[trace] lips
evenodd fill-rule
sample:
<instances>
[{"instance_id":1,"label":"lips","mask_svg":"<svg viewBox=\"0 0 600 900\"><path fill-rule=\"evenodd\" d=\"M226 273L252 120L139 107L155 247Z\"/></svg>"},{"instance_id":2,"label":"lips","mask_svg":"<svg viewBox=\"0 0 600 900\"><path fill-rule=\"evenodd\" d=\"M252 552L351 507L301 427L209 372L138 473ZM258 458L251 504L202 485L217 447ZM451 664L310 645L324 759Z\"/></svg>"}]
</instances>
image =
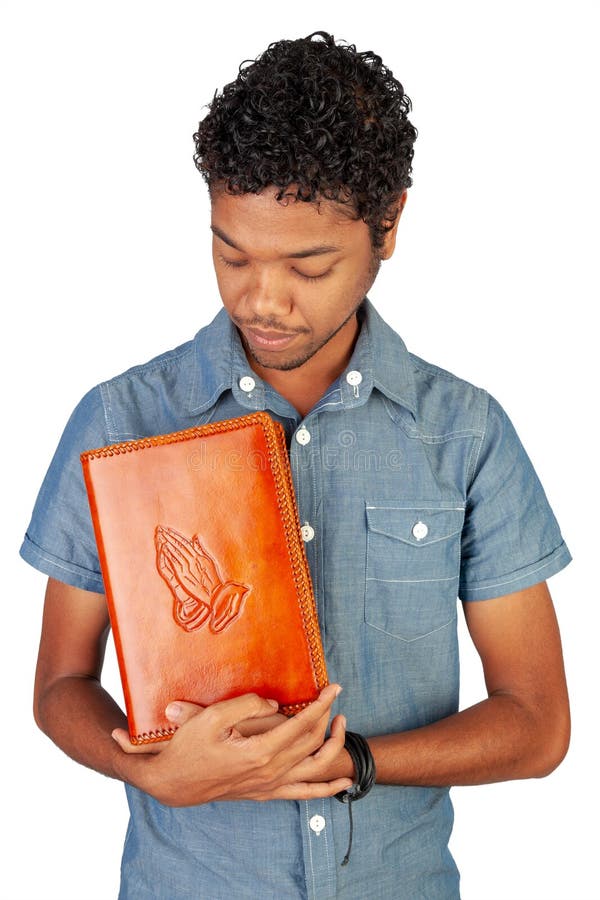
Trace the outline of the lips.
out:
<instances>
[{"instance_id":1,"label":"lips","mask_svg":"<svg viewBox=\"0 0 600 900\"><path fill-rule=\"evenodd\" d=\"M284 348L296 337L296 333L287 333L276 331L264 331L259 329L245 328L244 332L249 342L255 346L260 347L274 349Z\"/></svg>"}]
</instances>

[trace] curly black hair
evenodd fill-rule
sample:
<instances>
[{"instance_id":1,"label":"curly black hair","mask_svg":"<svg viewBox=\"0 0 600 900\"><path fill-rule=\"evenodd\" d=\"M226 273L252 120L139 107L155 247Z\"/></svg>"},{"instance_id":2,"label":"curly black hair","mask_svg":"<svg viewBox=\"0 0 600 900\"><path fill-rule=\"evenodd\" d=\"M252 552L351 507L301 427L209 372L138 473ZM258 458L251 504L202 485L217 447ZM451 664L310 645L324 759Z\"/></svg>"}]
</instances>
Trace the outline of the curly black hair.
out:
<instances>
[{"instance_id":1,"label":"curly black hair","mask_svg":"<svg viewBox=\"0 0 600 900\"><path fill-rule=\"evenodd\" d=\"M398 214L398 201L403 191L411 185L413 145L418 133L407 117L412 103L399 82L373 51L357 52L355 44L338 43L325 31L317 31L302 39L274 41L256 60L246 60L240 64L237 78L215 94L208 113L193 136L196 148L193 159L213 195L221 189L231 194L259 193L266 186L278 186L277 201L285 196L308 202L332 200L345 205L349 215L368 224L374 250L382 246L385 233L392 228Z\"/></svg>"}]
</instances>

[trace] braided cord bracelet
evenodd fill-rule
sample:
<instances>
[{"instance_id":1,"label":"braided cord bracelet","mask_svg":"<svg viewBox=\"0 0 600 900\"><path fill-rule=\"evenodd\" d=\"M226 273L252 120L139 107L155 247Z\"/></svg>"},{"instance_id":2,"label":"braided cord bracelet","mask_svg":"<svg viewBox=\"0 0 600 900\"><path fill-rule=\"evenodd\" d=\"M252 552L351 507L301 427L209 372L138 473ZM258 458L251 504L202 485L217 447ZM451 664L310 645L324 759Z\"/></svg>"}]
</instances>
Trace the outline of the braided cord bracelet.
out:
<instances>
[{"instance_id":1,"label":"braided cord bracelet","mask_svg":"<svg viewBox=\"0 0 600 900\"><path fill-rule=\"evenodd\" d=\"M374 785L376 777L376 771L374 759L368 743L363 736L355 732L347 731L345 737L345 747L351 758L355 768L356 780L351 788L337 793L335 796L340 802L348 804L350 828L347 852L341 864L343 866L348 864L352 845L353 829L352 804L366 796Z\"/></svg>"}]
</instances>

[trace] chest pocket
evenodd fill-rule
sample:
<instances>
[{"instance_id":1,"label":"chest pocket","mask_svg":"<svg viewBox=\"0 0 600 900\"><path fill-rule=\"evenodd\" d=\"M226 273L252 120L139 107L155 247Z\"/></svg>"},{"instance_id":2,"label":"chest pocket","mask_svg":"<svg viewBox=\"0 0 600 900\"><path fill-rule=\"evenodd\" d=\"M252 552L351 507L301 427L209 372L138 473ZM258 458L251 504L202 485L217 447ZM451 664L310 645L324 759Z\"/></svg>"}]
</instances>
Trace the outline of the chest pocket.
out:
<instances>
[{"instance_id":1,"label":"chest pocket","mask_svg":"<svg viewBox=\"0 0 600 900\"><path fill-rule=\"evenodd\" d=\"M373 627L406 641L417 640L447 625L456 618L457 596L460 565L460 537L464 519L464 509L449 501L387 501L367 503L367 549L365 603L365 622Z\"/></svg>"}]
</instances>

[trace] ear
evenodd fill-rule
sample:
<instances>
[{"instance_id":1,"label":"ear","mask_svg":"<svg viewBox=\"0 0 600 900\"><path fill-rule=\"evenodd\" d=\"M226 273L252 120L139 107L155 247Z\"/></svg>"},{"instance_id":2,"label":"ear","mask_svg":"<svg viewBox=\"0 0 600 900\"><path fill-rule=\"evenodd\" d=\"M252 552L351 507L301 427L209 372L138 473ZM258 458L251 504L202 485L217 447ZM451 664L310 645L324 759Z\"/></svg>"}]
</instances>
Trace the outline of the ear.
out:
<instances>
[{"instance_id":1,"label":"ear","mask_svg":"<svg viewBox=\"0 0 600 900\"><path fill-rule=\"evenodd\" d=\"M399 223L407 198L407 189L405 189L399 198L397 207L398 211L393 227L384 235L384 242L380 250L380 259L383 260L389 259L392 255L395 248L397 231Z\"/></svg>"}]
</instances>

